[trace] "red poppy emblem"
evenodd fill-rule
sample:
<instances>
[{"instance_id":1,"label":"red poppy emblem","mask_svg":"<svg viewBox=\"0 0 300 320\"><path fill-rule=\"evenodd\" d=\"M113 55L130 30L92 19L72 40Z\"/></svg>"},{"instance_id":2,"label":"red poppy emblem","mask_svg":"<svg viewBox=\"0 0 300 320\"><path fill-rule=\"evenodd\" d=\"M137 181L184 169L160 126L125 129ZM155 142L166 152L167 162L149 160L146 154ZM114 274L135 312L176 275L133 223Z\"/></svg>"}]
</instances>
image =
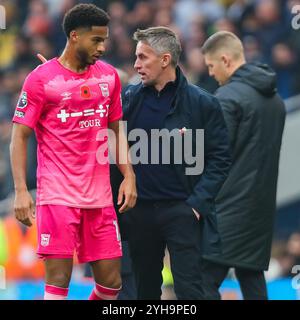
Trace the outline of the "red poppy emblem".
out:
<instances>
[{"instance_id":1,"label":"red poppy emblem","mask_svg":"<svg viewBox=\"0 0 300 320\"><path fill-rule=\"evenodd\" d=\"M87 86L82 86L81 89L81 96L82 98L86 98L86 99L91 97L90 88Z\"/></svg>"}]
</instances>

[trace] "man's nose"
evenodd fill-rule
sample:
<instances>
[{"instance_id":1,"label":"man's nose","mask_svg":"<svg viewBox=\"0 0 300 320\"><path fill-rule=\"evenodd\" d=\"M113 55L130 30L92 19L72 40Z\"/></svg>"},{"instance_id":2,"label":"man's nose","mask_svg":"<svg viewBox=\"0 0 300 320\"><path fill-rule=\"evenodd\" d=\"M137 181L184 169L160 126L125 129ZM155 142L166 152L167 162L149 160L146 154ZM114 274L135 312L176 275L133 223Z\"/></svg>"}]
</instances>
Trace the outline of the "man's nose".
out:
<instances>
[{"instance_id":1,"label":"man's nose","mask_svg":"<svg viewBox=\"0 0 300 320\"><path fill-rule=\"evenodd\" d=\"M103 42L99 43L97 47L97 51L103 53L105 51L105 47Z\"/></svg>"},{"instance_id":2,"label":"man's nose","mask_svg":"<svg viewBox=\"0 0 300 320\"><path fill-rule=\"evenodd\" d=\"M140 64L137 59L134 64L134 69L137 70L140 68Z\"/></svg>"}]
</instances>

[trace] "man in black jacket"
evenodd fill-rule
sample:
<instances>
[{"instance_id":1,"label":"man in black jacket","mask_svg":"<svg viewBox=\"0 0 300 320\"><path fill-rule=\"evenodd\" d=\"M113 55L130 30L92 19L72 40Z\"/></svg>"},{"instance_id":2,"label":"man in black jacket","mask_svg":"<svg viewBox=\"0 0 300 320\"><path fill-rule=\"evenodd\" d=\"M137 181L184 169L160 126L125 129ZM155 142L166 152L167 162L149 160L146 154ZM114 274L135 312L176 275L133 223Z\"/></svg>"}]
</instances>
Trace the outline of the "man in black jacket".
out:
<instances>
[{"instance_id":1,"label":"man in black jacket","mask_svg":"<svg viewBox=\"0 0 300 320\"><path fill-rule=\"evenodd\" d=\"M137 43L135 68L141 77L141 84L127 87L123 101L124 118L127 122L128 138L137 181L138 201L135 208L122 217L121 227L128 239L136 280L138 299L160 299L161 294L163 259L166 245L169 249L175 292L178 299L203 299L199 283L200 263L200 250L213 255L219 252L220 246L215 217L214 200L226 178L230 167L229 143L226 127L220 106L216 98L196 86L189 84L177 65L181 49L178 38L169 28L156 27L143 30L139 30L133 35ZM143 129L139 139L137 143L137 129ZM171 131L173 136L169 141L169 145L165 144ZM159 132L161 136L157 141L154 136ZM204 146L205 152L200 148ZM165 161L165 155L169 160Z\"/></svg>"},{"instance_id":2,"label":"man in black jacket","mask_svg":"<svg viewBox=\"0 0 300 320\"><path fill-rule=\"evenodd\" d=\"M221 105L229 132L233 161L229 175L216 199L216 207L218 226L221 237L222 247L222 254L218 256L205 255L207 262L203 263L203 282L206 299L220 299L218 290L230 267L234 267L236 275L240 284L244 299L267 299L266 284L263 271L268 269L273 229L273 223L276 207L276 193L280 148L285 119L285 109L282 99L278 96L276 88L275 74L268 66L259 64L255 65L246 63L242 43L235 35L229 32L221 31L211 36L204 44L202 49L209 72L219 83L221 87L217 90L216 95Z\"/></svg>"}]
</instances>

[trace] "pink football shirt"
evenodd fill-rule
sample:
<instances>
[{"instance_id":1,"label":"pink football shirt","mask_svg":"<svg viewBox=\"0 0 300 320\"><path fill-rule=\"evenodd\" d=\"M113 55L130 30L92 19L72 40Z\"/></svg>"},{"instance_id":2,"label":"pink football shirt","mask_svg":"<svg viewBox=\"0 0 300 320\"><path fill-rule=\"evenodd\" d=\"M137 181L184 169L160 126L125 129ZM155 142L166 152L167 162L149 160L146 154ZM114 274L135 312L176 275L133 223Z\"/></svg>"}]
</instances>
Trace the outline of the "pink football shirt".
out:
<instances>
[{"instance_id":1,"label":"pink football shirt","mask_svg":"<svg viewBox=\"0 0 300 320\"><path fill-rule=\"evenodd\" d=\"M120 95L121 89L120 81L116 70L109 64L99 61L89 67L86 72L78 74L67 69L61 65L57 57L39 66L30 73L26 79L17 105L13 121L30 127L35 130L38 143L37 194L37 205L49 204L70 206L81 208L99 208L113 205L109 173L109 162L97 161L98 151L107 149L107 141L97 135L101 129L101 136L106 135L108 123L119 120L122 116L122 111Z\"/></svg>"}]
</instances>

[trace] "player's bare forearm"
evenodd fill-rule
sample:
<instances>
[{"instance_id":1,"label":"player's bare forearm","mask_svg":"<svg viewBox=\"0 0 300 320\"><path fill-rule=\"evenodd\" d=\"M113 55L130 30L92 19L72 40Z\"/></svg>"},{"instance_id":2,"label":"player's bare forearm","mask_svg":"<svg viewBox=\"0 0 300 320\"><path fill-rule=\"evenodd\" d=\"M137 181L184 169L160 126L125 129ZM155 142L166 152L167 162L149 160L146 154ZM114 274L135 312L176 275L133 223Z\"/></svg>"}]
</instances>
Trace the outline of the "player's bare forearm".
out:
<instances>
[{"instance_id":1,"label":"player's bare forearm","mask_svg":"<svg viewBox=\"0 0 300 320\"><path fill-rule=\"evenodd\" d=\"M129 150L127 141L122 124L122 122L118 121L117 121L109 123L109 128L114 131L116 142L116 147L114 151L116 159L116 163L120 171L124 177L124 178L128 176L133 176L135 179L135 175L130 162L129 154L128 150Z\"/></svg>"},{"instance_id":2,"label":"player's bare forearm","mask_svg":"<svg viewBox=\"0 0 300 320\"><path fill-rule=\"evenodd\" d=\"M14 124L13 127L11 142L10 147L10 151L11 165L15 189L15 194L14 209L16 218L21 222L28 226L31 226L30 218L34 218L34 204L32 198L27 189L26 180L27 149L28 139L32 131L31 129L23 125L18 124Z\"/></svg>"},{"instance_id":3,"label":"player's bare forearm","mask_svg":"<svg viewBox=\"0 0 300 320\"><path fill-rule=\"evenodd\" d=\"M27 190L26 181L26 173L27 153L27 149L28 139L30 135L32 130L25 126L18 124L14 124L13 126L11 142L10 147L10 151L11 165L13 176L15 188L16 192Z\"/></svg>"},{"instance_id":4,"label":"player's bare forearm","mask_svg":"<svg viewBox=\"0 0 300 320\"><path fill-rule=\"evenodd\" d=\"M130 162L128 144L121 122L116 121L109 124L109 128L114 131L116 141L116 150L114 150L116 159L116 163L120 171L124 177L124 179L120 186L119 190L118 199L118 205L121 205L118 212L124 212L131 208L133 208L136 202L137 196L135 175L132 166Z\"/></svg>"}]
</instances>

